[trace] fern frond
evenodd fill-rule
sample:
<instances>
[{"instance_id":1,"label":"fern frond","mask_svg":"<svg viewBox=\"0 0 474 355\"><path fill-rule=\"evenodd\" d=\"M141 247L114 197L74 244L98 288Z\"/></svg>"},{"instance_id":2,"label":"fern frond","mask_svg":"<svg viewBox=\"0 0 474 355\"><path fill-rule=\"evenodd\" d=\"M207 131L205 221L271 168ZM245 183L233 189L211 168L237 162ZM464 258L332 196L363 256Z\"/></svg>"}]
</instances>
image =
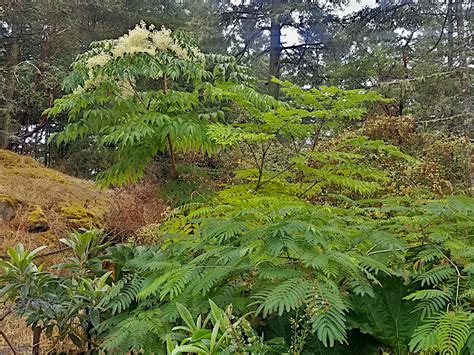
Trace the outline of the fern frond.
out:
<instances>
[{"instance_id":1,"label":"fern frond","mask_svg":"<svg viewBox=\"0 0 474 355\"><path fill-rule=\"evenodd\" d=\"M416 301L417 300L428 300L438 298L445 298L446 300L450 300L451 294L452 293L441 290L435 289L426 289L422 290L419 290L405 297L404 298L404 299Z\"/></svg>"},{"instance_id":2,"label":"fern frond","mask_svg":"<svg viewBox=\"0 0 474 355\"><path fill-rule=\"evenodd\" d=\"M276 286L268 290L260 292L253 297L259 305L256 312L257 315L262 312L264 317L276 313L279 315L301 307L303 303L308 297L308 292L311 290L312 284L304 278L296 278L287 280Z\"/></svg>"},{"instance_id":3,"label":"fern frond","mask_svg":"<svg viewBox=\"0 0 474 355\"><path fill-rule=\"evenodd\" d=\"M416 328L414 333L410 341L409 345L410 351L416 352L425 351L438 351L438 339L437 318L432 318L424 324Z\"/></svg>"},{"instance_id":4,"label":"fern frond","mask_svg":"<svg viewBox=\"0 0 474 355\"><path fill-rule=\"evenodd\" d=\"M424 290L419 290L407 296L403 299L415 301L420 301L415 308L414 312L418 311L421 312L420 315L421 319L424 319L428 317L431 317L446 308L446 306L451 300L452 296L452 292L448 291L441 290L435 289L428 289Z\"/></svg>"},{"instance_id":5,"label":"fern frond","mask_svg":"<svg viewBox=\"0 0 474 355\"><path fill-rule=\"evenodd\" d=\"M348 310L348 306L344 301L339 292L337 286L329 284L318 284L314 290L313 298L315 298L316 302L311 304L314 308L314 313L311 319L313 331L317 334L319 340L327 347L333 347L336 341L342 344L347 342L347 338L345 322L345 314Z\"/></svg>"},{"instance_id":6,"label":"fern frond","mask_svg":"<svg viewBox=\"0 0 474 355\"><path fill-rule=\"evenodd\" d=\"M438 322L438 342L439 342L442 354L459 354L466 342L470 334L470 331L473 315L466 312L455 312L449 311L442 314Z\"/></svg>"},{"instance_id":7,"label":"fern frond","mask_svg":"<svg viewBox=\"0 0 474 355\"><path fill-rule=\"evenodd\" d=\"M258 277L265 280L283 280L295 278L304 276L303 272L294 268L288 267L276 267L272 265L268 267L261 267L258 274Z\"/></svg>"},{"instance_id":8,"label":"fern frond","mask_svg":"<svg viewBox=\"0 0 474 355\"><path fill-rule=\"evenodd\" d=\"M459 354L467 341L470 334L472 316L468 312L458 311L446 311L433 317L426 319L424 324L416 328L409 345L411 351L417 352L434 350L439 351L443 354Z\"/></svg>"},{"instance_id":9,"label":"fern frond","mask_svg":"<svg viewBox=\"0 0 474 355\"><path fill-rule=\"evenodd\" d=\"M130 306L130 304L134 301L142 286L144 279L138 275L134 275L123 279L118 282L111 287L111 291L105 295L101 302L101 306L111 309L113 315L120 313Z\"/></svg>"},{"instance_id":10,"label":"fern frond","mask_svg":"<svg viewBox=\"0 0 474 355\"><path fill-rule=\"evenodd\" d=\"M436 285L452 277L456 274L454 269L449 265L442 265L444 266L439 266L422 273L414 281L421 281L421 286L429 285Z\"/></svg>"}]
</instances>

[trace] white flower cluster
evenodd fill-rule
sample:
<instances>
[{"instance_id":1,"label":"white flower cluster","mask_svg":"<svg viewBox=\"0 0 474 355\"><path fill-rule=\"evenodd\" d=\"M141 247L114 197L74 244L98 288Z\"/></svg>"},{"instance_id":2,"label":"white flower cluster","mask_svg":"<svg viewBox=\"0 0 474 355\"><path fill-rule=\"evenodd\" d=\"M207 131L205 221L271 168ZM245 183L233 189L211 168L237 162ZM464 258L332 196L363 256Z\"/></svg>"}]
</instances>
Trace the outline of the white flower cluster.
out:
<instances>
[{"instance_id":1,"label":"white flower cluster","mask_svg":"<svg viewBox=\"0 0 474 355\"><path fill-rule=\"evenodd\" d=\"M127 53L132 54L144 52L154 56L156 50L151 46L150 35L150 31L146 27L144 23L139 24L132 30L130 30L128 34L126 34L119 38L118 42L112 50L113 57L120 57Z\"/></svg>"},{"instance_id":2,"label":"white flower cluster","mask_svg":"<svg viewBox=\"0 0 474 355\"><path fill-rule=\"evenodd\" d=\"M118 85L120 89L120 97L123 99L125 99L134 95L135 93L134 85L135 83L133 80L129 79L130 80L125 80L118 82Z\"/></svg>"},{"instance_id":3,"label":"white flower cluster","mask_svg":"<svg viewBox=\"0 0 474 355\"><path fill-rule=\"evenodd\" d=\"M189 47L185 47L172 37L172 31L164 27L157 31L154 25L147 26L145 22L141 21L138 25L120 38L105 52L100 53L87 59L86 65L89 70L89 77L82 87L78 87L74 92L82 92L83 90L93 86L102 80L98 77L94 76L93 68L103 66L113 59L121 57L126 54L147 53L153 56L158 52L172 52L179 58L187 60L191 59L202 62L205 59L203 53L195 46ZM123 96L127 96L131 90L130 86L123 90ZM125 86L128 86L126 82Z\"/></svg>"},{"instance_id":4,"label":"white flower cluster","mask_svg":"<svg viewBox=\"0 0 474 355\"><path fill-rule=\"evenodd\" d=\"M164 52L170 51L180 58L185 59L189 59L191 54L194 59L201 60L203 59L203 55L197 47L192 47L189 51L173 38L171 30L163 27L159 30L156 30L154 25L147 26L145 22L141 21L140 24L123 36L118 39L117 43L111 50L113 57L120 57L127 53L129 54L140 53L147 53L151 55L155 55L157 51Z\"/></svg>"},{"instance_id":5,"label":"white flower cluster","mask_svg":"<svg viewBox=\"0 0 474 355\"><path fill-rule=\"evenodd\" d=\"M106 64L112 57L107 53L101 53L92 57L88 58L87 63L87 68L90 69L94 68L96 66L102 66Z\"/></svg>"}]
</instances>

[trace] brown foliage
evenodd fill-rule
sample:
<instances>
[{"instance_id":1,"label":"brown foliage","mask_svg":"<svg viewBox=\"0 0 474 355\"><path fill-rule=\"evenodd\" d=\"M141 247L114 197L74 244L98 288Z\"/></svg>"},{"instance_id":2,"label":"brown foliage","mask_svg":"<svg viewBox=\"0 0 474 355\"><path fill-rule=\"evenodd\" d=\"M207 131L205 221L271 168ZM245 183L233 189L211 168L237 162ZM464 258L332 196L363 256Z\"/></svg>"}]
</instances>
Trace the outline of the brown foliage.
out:
<instances>
[{"instance_id":1,"label":"brown foliage","mask_svg":"<svg viewBox=\"0 0 474 355\"><path fill-rule=\"evenodd\" d=\"M135 235L139 229L149 224L157 223L161 221L164 212L167 206L157 195L156 190L156 185L148 181L127 186L114 192L109 212L106 217L105 226L107 230L109 230L121 238L126 238Z\"/></svg>"},{"instance_id":2,"label":"brown foliage","mask_svg":"<svg viewBox=\"0 0 474 355\"><path fill-rule=\"evenodd\" d=\"M430 132L416 131L416 121L413 117L407 116L396 117L390 116L375 116L366 120L362 129L363 134L373 139L380 139L397 146L405 152L420 160L416 167L409 167L399 170L407 178L403 183L392 186L394 192L402 193L416 188L428 188L431 192L442 195L462 192L469 188L470 150L466 138L453 135Z\"/></svg>"},{"instance_id":3,"label":"brown foliage","mask_svg":"<svg viewBox=\"0 0 474 355\"><path fill-rule=\"evenodd\" d=\"M410 116L373 116L364 121L363 134L372 139L380 139L395 145L405 145L411 141L416 133L416 120Z\"/></svg>"}]
</instances>

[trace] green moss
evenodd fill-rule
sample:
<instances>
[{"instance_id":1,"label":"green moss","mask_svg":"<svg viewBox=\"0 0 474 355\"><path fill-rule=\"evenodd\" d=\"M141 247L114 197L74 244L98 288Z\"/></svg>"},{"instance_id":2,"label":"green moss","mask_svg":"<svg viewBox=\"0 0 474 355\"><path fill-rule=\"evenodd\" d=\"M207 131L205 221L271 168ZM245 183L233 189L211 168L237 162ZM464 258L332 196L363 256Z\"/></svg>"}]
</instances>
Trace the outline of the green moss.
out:
<instances>
[{"instance_id":1,"label":"green moss","mask_svg":"<svg viewBox=\"0 0 474 355\"><path fill-rule=\"evenodd\" d=\"M27 219L28 223L31 224L39 222L47 222L46 216L45 215L41 207L37 205L36 205L28 212Z\"/></svg>"},{"instance_id":2,"label":"green moss","mask_svg":"<svg viewBox=\"0 0 474 355\"><path fill-rule=\"evenodd\" d=\"M100 211L92 210L81 205L77 203L68 203L60 206L60 214L67 219L68 226L75 228L97 226L101 224L102 220Z\"/></svg>"},{"instance_id":3,"label":"green moss","mask_svg":"<svg viewBox=\"0 0 474 355\"><path fill-rule=\"evenodd\" d=\"M34 205L29 211L27 215L28 231L32 233L37 233L44 232L49 230L49 224L45 214L42 209L39 205Z\"/></svg>"},{"instance_id":4,"label":"green moss","mask_svg":"<svg viewBox=\"0 0 474 355\"><path fill-rule=\"evenodd\" d=\"M12 207L21 204L21 201L17 199L16 199L4 194L0 194L0 202L5 202L9 203Z\"/></svg>"}]
</instances>

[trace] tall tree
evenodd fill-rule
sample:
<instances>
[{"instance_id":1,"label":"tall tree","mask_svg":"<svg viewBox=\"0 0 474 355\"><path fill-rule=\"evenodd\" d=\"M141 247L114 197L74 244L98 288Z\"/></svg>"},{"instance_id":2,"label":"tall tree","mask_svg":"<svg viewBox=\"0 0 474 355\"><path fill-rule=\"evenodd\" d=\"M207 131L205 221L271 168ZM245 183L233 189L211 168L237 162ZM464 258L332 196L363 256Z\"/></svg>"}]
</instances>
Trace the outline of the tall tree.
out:
<instances>
[{"instance_id":1,"label":"tall tree","mask_svg":"<svg viewBox=\"0 0 474 355\"><path fill-rule=\"evenodd\" d=\"M241 60L245 59L249 62L255 62L260 57L266 55L268 59L267 70L263 72L258 61L256 71L259 77L268 79L268 91L277 98L279 92L278 85L271 82L267 77L274 77L279 78L282 74L305 76L306 84L315 76L318 70L308 58L314 57L318 58L331 40L328 30L329 24L339 20L333 11L346 4L347 0L317 1L274 0L271 1L254 0L233 2L222 1L224 30L228 35L228 47Z\"/></svg>"}]
</instances>

